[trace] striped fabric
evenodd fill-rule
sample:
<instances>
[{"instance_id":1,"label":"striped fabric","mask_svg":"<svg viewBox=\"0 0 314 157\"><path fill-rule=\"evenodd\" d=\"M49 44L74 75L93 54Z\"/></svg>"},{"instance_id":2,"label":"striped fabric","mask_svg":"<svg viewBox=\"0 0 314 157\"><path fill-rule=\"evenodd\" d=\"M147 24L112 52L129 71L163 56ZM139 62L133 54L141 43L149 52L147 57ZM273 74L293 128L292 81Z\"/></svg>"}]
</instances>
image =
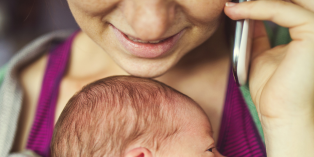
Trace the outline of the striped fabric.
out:
<instances>
[{"instance_id":1,"label":"striped fabric","mask_svg":"<svg viewBox=\"0 0 314 157\"><path fill-rule=\"evenodd\" d=\"M230 73L226 99L218 143L217 144L217 148L221 154L230 157L265 157L266 153L264 145L248 109L242 95L233 78L231 71ZM50 152L49 147L53 131L56 102L58 98L59 88L62 78L66 70L68 61L69 61L71 45L76 34L75 32L71 37L53 51L50 53L47 67L43 82L37 110L27 145L27 149L29 149L44 157L50 156Z\"/></svg>"},{"instance_id":2,"label":"striped fabric","mask_svg":"<svg viewBox=\"0 0 314 157\"><path fill-rule=\"evenodd\" d=\"M58 97L60 83L63 76L66 70L68 61L70 56L70 51L72 42L76 34L75 32L71 37L66 40L63 44L59 46L49 54L49 58L44 77L42 87L38 104L35 117L30 134L29 135L27 145L27 149L32 150L41 156L45 157L50 156L50 152L49 147L52 136L54 125L55 110Z\"/></svg>"},{"instance_id":3,"label":"striped fabric","mask_svg":"<svg viewBox=\"0 0 314 157\"><path fill-rule=\"evenodd\" d=\"M230 157L266 157L266 150L264 145L250 113L248 108L236 83L233 77L231 71L230 73L227 93L223 116L221 124L219 139L217 144L217 148L222 155Z\"/></svg>"}]
</instances>

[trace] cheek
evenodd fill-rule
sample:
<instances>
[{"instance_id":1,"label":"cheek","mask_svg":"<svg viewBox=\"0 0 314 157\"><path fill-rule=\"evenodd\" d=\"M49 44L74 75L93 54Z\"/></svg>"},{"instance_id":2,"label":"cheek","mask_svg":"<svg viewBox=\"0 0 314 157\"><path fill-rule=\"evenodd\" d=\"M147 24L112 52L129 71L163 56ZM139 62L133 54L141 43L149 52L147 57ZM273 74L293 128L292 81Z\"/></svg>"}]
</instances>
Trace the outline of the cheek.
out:
<instances>
[{"instance_id":1,"label":"cheek","mask_svg":"<svg viewBox=\"0 0 314 157\"><path fill-rule=\"evenodd\" d=\"M193 21L193 23L207 24L212 22L216 20L220 17L223 12L224 7L226 2L231 0L198 0L190 1L182 0L178 0L184 11L188 17L190 21Z\"/></svg>"},{"instance_id":2,"label":"cheek","mask_svg":"<svg viewBox=\"0 0 314 157\"><path fill-rule=\"evenodd\" d=\"M98 41L105 35L104 33L107 28L107 23L105 23L103 19L114 9L121 0L68 0L68 3L73 16L83 32L84 32L89 36L94 38L92 39Z\"/></svg>"},{"instance_id":3,"label":"cheek","mask_svg":"<svg viewBox=\"0 0 314 157\"><path fill-rule=\"evenodd\" d=\"M102 15L110 12L121 0L68 0L68 1L70 8L76 8L76 10L80 10L79 11L92 16L96 16L102 14Z\"/></svg>"}]
</instances>

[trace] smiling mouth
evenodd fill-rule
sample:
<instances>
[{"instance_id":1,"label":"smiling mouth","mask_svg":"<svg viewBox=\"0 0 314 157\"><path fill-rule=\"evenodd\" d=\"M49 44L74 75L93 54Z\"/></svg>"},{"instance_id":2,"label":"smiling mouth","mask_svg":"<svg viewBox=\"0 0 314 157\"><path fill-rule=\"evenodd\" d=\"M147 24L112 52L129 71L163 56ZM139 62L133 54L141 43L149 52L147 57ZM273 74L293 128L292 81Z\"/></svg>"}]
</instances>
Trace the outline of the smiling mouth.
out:
<instances>
[{"instance_id":1,"label":"smiling mouth","mask_svg":"<svg viewBox=\"0 0 314 157\"><path fill-rule=\"evenodd\" d=\"M163 39L151 41L145 41L138 38L133 37L124 33L115 27L114 25L110 24L111 28L113 28L113 31L116 36L118 40L125 49L127 54L130 54L137 57L144 58L156 58L164 56L170 53L171 51L177 44L179 40L183 34L185 29L174 35Z\"/></svg>"},{"instance_id":2,"label":"smiling mouth","mask_svg":"<svg viewBox=\"0 0 314 157\"><path fill-rule=\"evenodd\" d=\"M150 43L151 44L157 44L162 42L166 40L167 40L167 38L162 40L149 41L145 41L138 39L135 38L125 34L127 38L134 42L146 44Z\"/></svg>"}]
</instances>

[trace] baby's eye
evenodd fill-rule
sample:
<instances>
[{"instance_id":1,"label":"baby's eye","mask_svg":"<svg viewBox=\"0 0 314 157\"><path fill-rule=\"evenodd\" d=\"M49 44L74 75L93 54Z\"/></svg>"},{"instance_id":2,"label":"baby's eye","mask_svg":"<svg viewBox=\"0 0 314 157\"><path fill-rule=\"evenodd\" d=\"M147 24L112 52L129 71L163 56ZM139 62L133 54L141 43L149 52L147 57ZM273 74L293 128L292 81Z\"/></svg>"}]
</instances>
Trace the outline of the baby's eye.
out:
<instances>
[{"instance_id":1,"label":"baby's eye","mask_svg":"<svg viewBox=\"0 0 314 157\"><path fill-rule=\"evenodd\" d=\"M212 152L213 152L213 149L215 148L210 148L208 149L207 150L207 151Z\"/></svg>"}]
</instances>

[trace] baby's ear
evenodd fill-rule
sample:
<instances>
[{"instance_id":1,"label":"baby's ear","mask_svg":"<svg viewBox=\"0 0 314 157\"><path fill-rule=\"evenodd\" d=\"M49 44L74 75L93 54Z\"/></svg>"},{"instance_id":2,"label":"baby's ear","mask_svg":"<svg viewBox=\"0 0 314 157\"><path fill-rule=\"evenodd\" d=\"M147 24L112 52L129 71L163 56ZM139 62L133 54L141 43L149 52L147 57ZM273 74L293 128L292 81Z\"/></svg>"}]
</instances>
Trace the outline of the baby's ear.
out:
<instances>
[{"instance_id":1,"label":"baby's ear","mask_svg":"<svg viewBox=\"0 0 314 157\"><path fill-rule=\"evenodd\" d=\"M152 157L152 155L151 151L146 148L142 147L138 147L136 148L135 148L127 152L124 157Z\"/></svg>"}]
</instances>

